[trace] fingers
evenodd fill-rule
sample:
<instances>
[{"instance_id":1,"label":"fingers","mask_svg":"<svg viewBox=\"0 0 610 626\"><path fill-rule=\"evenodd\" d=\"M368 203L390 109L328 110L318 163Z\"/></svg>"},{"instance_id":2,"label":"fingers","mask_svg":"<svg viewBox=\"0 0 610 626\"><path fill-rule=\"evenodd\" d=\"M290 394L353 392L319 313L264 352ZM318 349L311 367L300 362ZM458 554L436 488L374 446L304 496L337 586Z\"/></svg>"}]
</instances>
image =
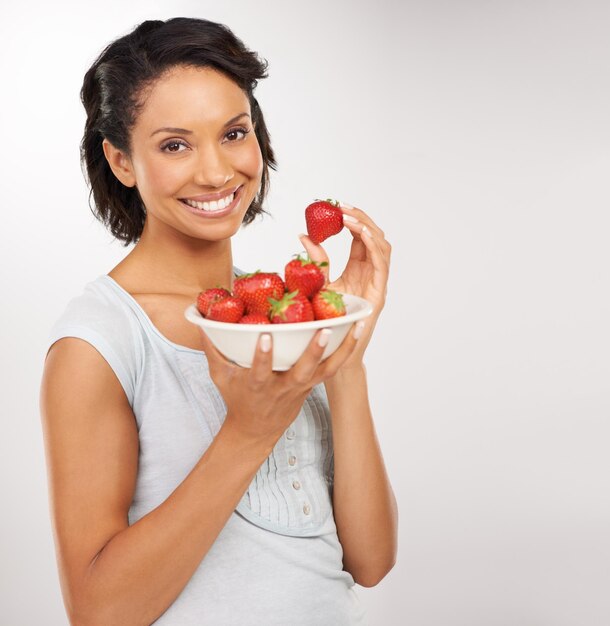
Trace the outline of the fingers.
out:
<instances>
[{"instance_id":1,"label":"fingers","mask_svg":"<svg viewBox=\"0 0 610 626\"><path fill-rule=\"evenodd\" d=\"M335 375L341 366L351 355L357 346L360 339L364 333L366 321L360 320L354 324L337 350L320 364L317 374L320 380L320 382Z\"/></svg>"},{"instance_id":2,"label":"fingers","mask_svg":"<svg viewBox=\"0 0 610 626\"><path fill-rule=\"evenodd\" d=\"M320 363L323 353L333 331L328 328L324 328L316 332L305 351L291 369L291 375L295 382L305 385L310 385L313 377Z\"/></svg>"},{"instance_id":3,"label":"fingers","mask_svg":"<svg viewBox=\"0 0 610 626\"><path fill-rule=\"evenodd\" d=\"M259 338L251 367L250 375L253 385L260 385L266 381L272 372L273 339L271 333L262 333Z\"/></svg>"},{"instance_id":4,"label":"fingers","mask_svg":"<svg viewBox=\"0 0 610 626\"><path fill-rule=\"evenodd\" d=\"M375 253L379 257L377 261L383 261L383 265L387 266L389 263L389 252L391 248L390 244L382 239L378 229L374 230L368 226L359 221L357 222L346 222L345 226L351 231L352 235L362 242L366 251L370 254L371 258Z\"/></svg>"},{"instance_id":5,"label":"fingers","mask_svg":"<svg viewBox=\"0 0 610 626\"><path fill-rule=\"evenodd\" d=\"M325 277L325 283L329 283L329 268L330 270L329 258L326 252L322 246L313 242L307 234L300 234L299 239L305 248L306 252L312 260L318 263L324 262L328 264L320 268Z\"/></svg>"},{"instance_id":6,"label":"fingers","mask_svg":"<svg viewBox=\"0 0 610 626\"><path fill-rule=\"evenodd\" d=\"M380 238L384 238L385 235L381 228L362 210L346 203L341 202L339 206L343 212L344 216L344 225L350 223L354 223L350 218L356 219L359 222L365 226Z\"/></svg>"},{"instance_id":7,"label":"fingers","mask_svg":"<svg viewBox=\"0 0 610 626\"><path fill-rule=\"evenodd\" d=\"M344 213L344 225L351 231L353 236L358 236L367 249L375 269L388 273L391 253L391 245L385 238L384 232L373 221L365 212L345 203L339 204Z\"/></svg>"},{"instance_id":8,"label":"fingers","mask_svg":"<svg viewBox=\"0 0 610 626\"><path fill-rule=\"evenodd\" d=\"M366 248L374 271L372 278L372 282L374 287L381 292L385 291L385 287L389 273L389 255L386 255L382 249L378 239L367 228L361 236L362 241Z\"/></svg>"}]
</instances>

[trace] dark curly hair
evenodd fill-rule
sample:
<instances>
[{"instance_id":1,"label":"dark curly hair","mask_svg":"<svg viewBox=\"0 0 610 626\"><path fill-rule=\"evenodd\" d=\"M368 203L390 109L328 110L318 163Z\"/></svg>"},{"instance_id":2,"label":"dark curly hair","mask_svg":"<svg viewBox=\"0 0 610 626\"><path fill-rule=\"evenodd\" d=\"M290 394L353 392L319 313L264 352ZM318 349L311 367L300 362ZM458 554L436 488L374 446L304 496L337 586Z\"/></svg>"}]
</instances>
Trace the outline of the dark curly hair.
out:
<instances>
[{"instance_id":1,"label":"dark curly hair","mask_svg":"<svg viewBox=\"0 0 610 626\"><path fill-rule=\"evenodd\" d=\"M253 93L259 79L266 78L267 62L251 51L224 25L202 19L178 17L166 21L154 20L142 22L133 31L109 44L86 72L80 94L87 116L80 152L90 188L90 207L94 215L126 246L139 240L145 222L145 209L137 188L126 187L115 177L104 155L102 144L104 138L127 155L131 155L130 137L145 90L164 74L176 66L191 66L217 69L232 80L242 89L249 99L255 132L263 157L263 170L260 190L245 214L243 224L249 224L259 213L266 213L262 205L269 186L269 168L277 169L274 154L262 112ZM91 195L95 205L91 208Z\"/></svg>"}]
</instances>

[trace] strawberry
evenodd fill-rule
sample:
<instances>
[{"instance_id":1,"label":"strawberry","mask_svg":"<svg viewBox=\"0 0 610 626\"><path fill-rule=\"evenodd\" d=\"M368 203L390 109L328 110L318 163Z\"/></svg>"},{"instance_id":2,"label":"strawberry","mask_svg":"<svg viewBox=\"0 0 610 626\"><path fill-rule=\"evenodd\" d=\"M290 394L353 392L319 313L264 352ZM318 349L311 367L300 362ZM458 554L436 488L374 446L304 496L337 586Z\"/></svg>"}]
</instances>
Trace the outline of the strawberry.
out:
<instances>
[{"instance_id":1,"label":"strawberry","mask_svg":"<svg viewBox=\"0 0 610 626\"><path fill-rule=\"evenodd\" d=\"M325 282L325 277L320 267L329 266L327 262L316 263L308 257L303 257L295 254L295 258L288 263L285 267L285 280L286 290L290 292L298 290L300 294L308 298L323 287Z\"/></svg>"},{"instance_id":2,"label":"strawberry","mask_svg":"<svg viewBox=\"0 0 610 626\"><path fill-rule=\"evenodd\" d=\"M239 323L244 324L271 324L269 318L265 315L258 313L250 313L252 314L247 314L242 317L239 321Z\"/></svg>"},{"instance_id":3,"label":"strawberry","mask_svg":"<svg viewBox=\"0 0 610 626\"><path fill-rule=\"evenodd\" d=\"M271 299L271 309L270 318L272 323L290 323L310 321L314 321L314 316L312 306L308 299L297 291L287 292L279 300Z\"/></svg>"},{"instance_id":4,"label":"strawberry","mask_svg":"<svg viewBox=\"0 0 610 626\"><path fill-rule=\"evenodd\" d=\"M229 291L220 287L216 287L207 289L199 293L197 300L197 310L205 317L207 317L210 305L214 302L220 299L232 295Z\"/></svg>"},{"instance_id":5,"label":"strawberry","mask_svg":"<svg viewBox=\"0 0 610 626\"><path fill-rule=\"evenodd\" d=\"M271 307L269 298L280 299L284 293L285 289L284 282L277 273L264 273L259 270L254 273L242 275L235 279L233 285L233 294L244 301L246 309L246 313L259 313L267 315Z\"/></svg>"},{"instance_id":6,"label":"strawberry","mask_svg":"<svg viewBox=\"0 0 610 626\"><path fill-rule=\"evenodd\" d=\"M207 318L216 321L232 323L237 323L243 316L245 307L244 303L240 298L231 295L217 300L212 303L209 308Z\"/></svg>"},{"instance_id":7,"label":"strawberry","mask_svg":"<svg viewBox=\"0 0 610 626\"><path fill-rule=\"evenodd\" d=\"M308 234L311 240L316 244L320 243L329 237L338 233L343 229L344 225L342 212L338 206L339 204L337 200L328 199L326 200L317 200L313 203L308 205L305 210L305 216Z\"/></svg>"},{"instance_id":8,"label":"strawberry","mask_svg":"<svg viewBox=\"0 0 610 626\"><path fill-rule=\"evenodd\" d=\"M342 295L332 290L322 289L313 296L311 301L315 319L318 320L339 317L346 315L346 311Z\"/></svg>"}]
</instances>

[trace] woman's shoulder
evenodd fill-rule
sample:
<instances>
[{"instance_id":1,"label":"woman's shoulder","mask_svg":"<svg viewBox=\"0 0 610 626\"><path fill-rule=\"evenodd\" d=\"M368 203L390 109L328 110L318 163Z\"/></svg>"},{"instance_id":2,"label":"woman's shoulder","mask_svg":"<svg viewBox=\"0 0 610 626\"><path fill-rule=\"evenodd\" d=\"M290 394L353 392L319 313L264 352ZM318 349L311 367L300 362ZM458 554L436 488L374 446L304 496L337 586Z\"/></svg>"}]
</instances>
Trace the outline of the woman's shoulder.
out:
<instances>
[{"instance_id":1,"label":"woman's shoulder","mask_svg":"<svg viewBox=\"0 0 610 626\"><path fill-rule=\"evenodd\" d=\"M137 372L142 368L143 348L140 326L136 315L112 284L112 279L106 275L102 275L84 285L80 293L69 300L59 316L52 325L47 337L47 354L53 345L61 339L69 337L83 340L95 348L110 365L121 382L129 399L133 400Z\"/></svg>"},{"instance_id":2,"label":"woman's shoulder","mask_svg":"<svg viewBox=\"0 0 610 626\"><path fill-rule=\"evenodd\" d=\"M113 286L113 280L107 275L100 275L95 279L85 284L81 292L69 300L61 313L52 326L52 332L62 328L77 326L85 326L102 331L106 330L108 335L113 335L130 330L134 317L133 312Z\"/></svg>"}]
</instances>

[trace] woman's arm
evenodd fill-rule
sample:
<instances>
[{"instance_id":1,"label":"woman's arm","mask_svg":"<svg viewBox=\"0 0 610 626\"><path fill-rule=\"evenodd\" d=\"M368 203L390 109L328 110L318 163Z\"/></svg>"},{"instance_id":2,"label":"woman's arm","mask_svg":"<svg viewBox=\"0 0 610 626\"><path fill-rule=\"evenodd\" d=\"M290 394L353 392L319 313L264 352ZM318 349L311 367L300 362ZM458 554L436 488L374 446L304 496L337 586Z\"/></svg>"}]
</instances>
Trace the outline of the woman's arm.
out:
<instances>
[{"instance_id":1,"label":"woman's arm","mask_svg":"<svg viewBox=\"0 0 610 626\"><path fill-rule=\"evenodd\" d=\"M365 367L341 371L325 383L332 420L334 455L334 472L333 505L338 534L344 553L344 569L350 573L358 584L367 587L375 586L392 568L396 560L398 515L395 498L385 468L382 455L376 435L369 404Z\"/></svg>"},{"instance_id":2,"label":"woman's arm","mask_svg":"<svg viewBox=\"0 0 610 626\"><path fill-rule=\"evenodd\" d=\"M270 439L248 439L233 429L229 420L188 476L164 502L130 527L127 516L135 488L138 456L138 437L135 419L121 386L107 363L92 346L78 339L66 337L53 346L46 361L41 391L41 409L47 458L51 508L62 591L70 623L76 626L149 625L167 609L183 589L224 525L274 444Z\"/></svg>"},{"instance_id":3,"label":"woman's arm","mask_svg":"<svg viewBox=\"0 0 610 626\"><path fill-rule=\"evenodd\" d=\"M376 584L393 568L397 550L397 506L385 469L369 406L366 375L363 357L385 303L391 253L391 247L382 230L363 210L341 203L345 225L353 236L349 259L341 276L327 286L331 289L364 297L372 304L373 312L365 321L357 347L343 364L335 376L325 381L332 421L335 468L333 501L338 533L344 552L344 566L359 584L370 587ZM313 260L328 263L329 259L322 246L314 244L306 234L299 237ZM329 269L327 264L324 269L328 278Z\"/></svg>"}]
</instances>

